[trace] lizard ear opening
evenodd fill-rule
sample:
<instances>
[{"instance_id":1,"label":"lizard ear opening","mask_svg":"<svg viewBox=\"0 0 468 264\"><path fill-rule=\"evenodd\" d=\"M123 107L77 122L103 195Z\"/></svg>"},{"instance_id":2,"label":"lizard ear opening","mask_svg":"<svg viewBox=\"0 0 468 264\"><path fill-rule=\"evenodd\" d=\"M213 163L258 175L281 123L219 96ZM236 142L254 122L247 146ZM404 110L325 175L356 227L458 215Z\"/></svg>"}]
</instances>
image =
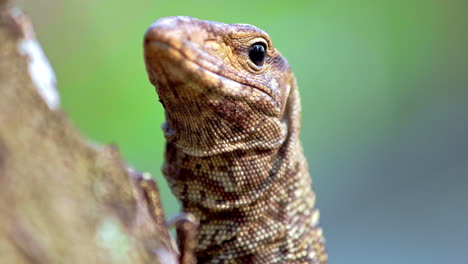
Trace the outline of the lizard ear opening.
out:
<instances>
[{"instance_id":1,"label":"lizard ear opening","mask_svg":"<svg viewBox=\"0 0 468 264\"><path fill-rule=\"evenodd\" d=\"M281 118L281 122L286 124L288 128L288 133L298 133L300 128L301 110L301 106L299 94L296 81L294 76L291 81L291 87L287 96L285 108L283 114Z\"/></svg>"}]
</instances>

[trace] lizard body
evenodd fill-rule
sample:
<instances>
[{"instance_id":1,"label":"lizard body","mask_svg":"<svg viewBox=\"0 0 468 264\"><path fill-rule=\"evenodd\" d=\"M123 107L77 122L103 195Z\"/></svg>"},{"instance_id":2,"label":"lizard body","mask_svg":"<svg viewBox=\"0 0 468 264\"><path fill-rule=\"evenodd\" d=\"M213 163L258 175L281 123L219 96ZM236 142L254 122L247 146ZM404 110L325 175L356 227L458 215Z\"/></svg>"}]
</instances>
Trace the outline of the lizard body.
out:
<instances>
[{"instance_id":1,"label":"lizard body","mask_svg":"<svg viewBox=\"0 0 468 264\"><path fill-rule=\"evenodd\" d=\"M299 140L300 120L300 102L295 78L287 62L273 46L269 37L265 32L251 25L203 21L188 17L171 17L161 19L152 24L145 35L144 49L146 66L149 78L155 86L166 113L166 121L163 128L167 142L163 172L175 196L181 201L183 210L193 214L199 219L198 242L195 252L198 263L327 263L323 241L322 232L318 224L319 213L315 206L315 196L311 188L311 182L302 148Z\"/></svg>"}]
</instances>

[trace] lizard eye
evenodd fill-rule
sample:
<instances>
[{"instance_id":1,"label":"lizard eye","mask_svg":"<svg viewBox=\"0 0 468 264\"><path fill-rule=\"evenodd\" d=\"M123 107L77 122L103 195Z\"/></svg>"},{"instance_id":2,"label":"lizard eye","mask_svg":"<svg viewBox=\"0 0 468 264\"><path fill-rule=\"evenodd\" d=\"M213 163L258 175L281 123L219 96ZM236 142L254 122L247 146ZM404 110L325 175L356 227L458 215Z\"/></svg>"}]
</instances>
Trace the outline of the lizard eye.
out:
<instances>
[{"instance_id":1,"label":"lizard eye","mask_svg":"<svg viewBox=\"0 0 468 264\"><path fill-rule=\"evenodd\" d=\"M250 47L249 52L249 57L252 62L256 65L260 67L263 66L265 60L266 52L266 46L264 43L258 42L257 42Z\"/></svg>"}]
</instances>

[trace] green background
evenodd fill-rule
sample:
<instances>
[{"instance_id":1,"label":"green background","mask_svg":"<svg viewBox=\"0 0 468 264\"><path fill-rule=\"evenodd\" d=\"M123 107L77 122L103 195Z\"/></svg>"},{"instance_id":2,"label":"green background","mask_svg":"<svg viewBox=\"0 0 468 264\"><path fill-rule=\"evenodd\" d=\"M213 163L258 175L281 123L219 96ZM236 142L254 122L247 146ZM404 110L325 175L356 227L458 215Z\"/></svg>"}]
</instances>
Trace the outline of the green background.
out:
<instances>
[{"instance_id":1,"label":"green background","mask_svg":"<svg viewBox=\"0 0 468 264\"><path fill-rule=\"evenodd\" d=\"M298 79L303 105L303 121L302 138L316 190L331 263L364 263L375 264L398 263L468 263L468 44L467 1L438 1L324 1L224 1L96 0L64 1L54 0L32 1L22 0L20 4L33 20L40 41L56 72L63 108L83 134L96 142L117 144L128 163L141 171L151 171L160 185L164 206L169 216L177 212L178 206L160 173L164 142L160 127L164 117L154 89L148 82L142 58L142 36L149 24L157 18L174 15L188 15L207 20L253 24L269 32L276 46L289 61Z\"/></svg>"}]
</instances>

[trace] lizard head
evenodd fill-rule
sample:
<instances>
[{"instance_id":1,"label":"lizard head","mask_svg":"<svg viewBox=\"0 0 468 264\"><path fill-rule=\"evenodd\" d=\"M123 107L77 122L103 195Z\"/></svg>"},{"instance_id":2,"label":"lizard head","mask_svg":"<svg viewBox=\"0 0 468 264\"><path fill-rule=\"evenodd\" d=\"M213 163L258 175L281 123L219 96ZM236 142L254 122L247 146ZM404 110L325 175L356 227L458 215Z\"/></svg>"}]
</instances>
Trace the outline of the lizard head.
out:
<instances>
[{"instance_id":1,"label":"lizard head","mask_svg":"<svg viewBox=\"0 0 468 264\"><path fill-rule=\"evenodd\" d=\"M147 72L151 83L155 86L161 102L165 108L167 120L163 127L167 140L193 155L211 155L236 149L263 148L279 147L284 141L288 132L288 124L294 113L298 115L299 109L288 107L297 99L295 79L287 62L274 47L267 33L253 26L244 24L225 24L216 22L204 21L189 17L168 17L156 21L147 30L144 40L144 53Z\"/></svg>"}]
</instances>

